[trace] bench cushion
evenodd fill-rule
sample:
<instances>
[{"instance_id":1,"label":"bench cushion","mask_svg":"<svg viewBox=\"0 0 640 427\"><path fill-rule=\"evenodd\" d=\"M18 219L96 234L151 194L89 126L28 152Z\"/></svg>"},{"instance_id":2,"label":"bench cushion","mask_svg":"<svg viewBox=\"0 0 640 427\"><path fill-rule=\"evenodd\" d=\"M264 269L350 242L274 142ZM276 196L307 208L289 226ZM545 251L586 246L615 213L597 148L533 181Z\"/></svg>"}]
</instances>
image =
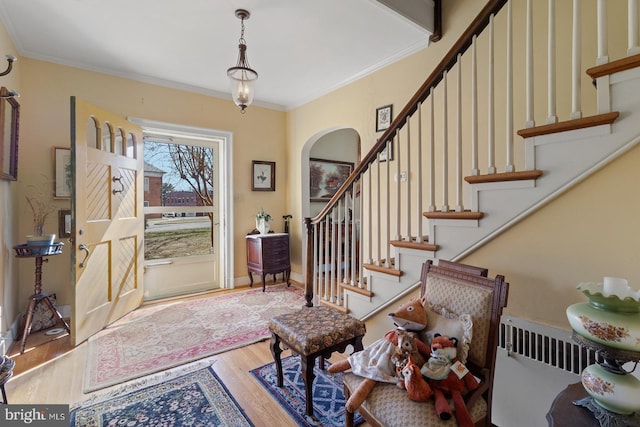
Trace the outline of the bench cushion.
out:
<instances>
[{"instance_id":1,"label":"bench cushion","mask_svg":"<svg viewBox=\"0 0 640 427\"><path fill-rule=\"evenodd\" d=\"M304 307L297 311L273 317L269 321L268 327L270 331L275 334L295 352L304 355L309 355L365 334L366 328L363 322L349 315L324 306Z\"/></svg>"}]
</instances>

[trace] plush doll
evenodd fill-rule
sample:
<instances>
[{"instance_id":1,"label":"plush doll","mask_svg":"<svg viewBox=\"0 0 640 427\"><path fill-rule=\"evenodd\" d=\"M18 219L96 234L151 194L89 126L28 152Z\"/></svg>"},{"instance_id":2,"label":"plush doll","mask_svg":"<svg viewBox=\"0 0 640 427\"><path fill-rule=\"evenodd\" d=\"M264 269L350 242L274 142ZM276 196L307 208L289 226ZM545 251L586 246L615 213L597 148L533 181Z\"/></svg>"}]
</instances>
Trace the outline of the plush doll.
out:
<instances>
[{"instance_id":1,"label":"plush doll","mask_svg":"<svg viewBox=\"0 0 640 427\"><path fill-rule=\"evenodd\" d=\"M428 382L434 394L436 412L442 420L449 420L453 414L445 396L450 394L454 402L456 419L460 427L472 427L474 425L461 393L466 390L475 390L479 385L475 378L461 363L457 362L457 339L435 334L431 344L432 353L430 359L422 366L421 373L428 378Z\"/></svg>"},{"instance_id":2,"label":"plush doll","mask_svg":"<svg viewBox=\"0 0 640 427\"><path fill-rule=\"evenodd\" d=\"M413 361L413 357L409 354L408 360L401 372L404 380L398 384L402 384L402 388L406 389L409 399L420 402L425 402L429 400L433 394L433 393L429 385L422 375L419 366Z\"/></svg>"},{"instance_id":3,"label":"plush doll","mask_svg":"<svg viewBox=\"0 0 640 427\"><path fill-rule=\"evenodd\" d=\"M399 380L398 386L402 388L404 387L402 385L405 379L402 372L411 357L413 361L416 365L421 366L425 363L425 359L418 348L419 342L421 342L416 332L412 332L397 328L396 330L397 336L397 345L394 353L391 357L391 361L395 367L396 374Z\"/></svg>"},{"instance_id":4,"label":"plush doll","mask_svg":"<svg viewBox=\"0 0 640 427\"><path fill-rule=\"evenodd\" d=\"M369 394L377 382L384 382L396 384L401 380L396 369L397 359L393 359L394 355L397 357L399 331L421 331L427 327L427 314L424 306L426 298L421 299L414 299L403 305L396 312L388 314L397 328L386 333L383 338L378 339L363 350L333 364L328 368L328 372L333 373L341 372L351 369L354 374L365 378L358 388L352 393L345 406L348 412L354 412L359 407ZM415 336L413 344L423 358L428 358L430 351L429 347Z\"/></svg>"}]
</instances>

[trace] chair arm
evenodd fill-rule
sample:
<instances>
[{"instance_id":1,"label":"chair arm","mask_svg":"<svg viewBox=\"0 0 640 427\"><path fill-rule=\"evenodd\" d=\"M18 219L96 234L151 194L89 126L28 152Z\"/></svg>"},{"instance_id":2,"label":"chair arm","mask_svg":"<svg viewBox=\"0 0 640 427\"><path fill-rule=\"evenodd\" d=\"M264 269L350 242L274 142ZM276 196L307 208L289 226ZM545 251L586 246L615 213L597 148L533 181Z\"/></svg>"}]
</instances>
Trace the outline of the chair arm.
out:
<instances>
[{"instance_id":1,"label":"chair arm","mask_svg":"<svg viewBox=\"0 0 640 427\"><path fill-rule=\"evenodd\" d=\"M464 396L464 400L468 408L472 408L475 403L483 394L489 390L489 381L486 379L490 377L491 374L489 369L484 368L480 370L478 375L473 374L481 380L477 388L471 391Z\"/></svg>"}]
</instances>

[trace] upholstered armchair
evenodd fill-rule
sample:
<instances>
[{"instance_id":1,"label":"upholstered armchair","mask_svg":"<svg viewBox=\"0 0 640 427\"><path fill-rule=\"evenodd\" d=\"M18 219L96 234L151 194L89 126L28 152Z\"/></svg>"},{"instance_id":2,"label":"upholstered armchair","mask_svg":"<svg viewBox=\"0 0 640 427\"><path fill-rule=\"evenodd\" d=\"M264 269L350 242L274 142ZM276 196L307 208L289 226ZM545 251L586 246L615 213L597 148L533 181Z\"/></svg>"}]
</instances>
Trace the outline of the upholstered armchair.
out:
<instances>
[{"instance_id":1,"label":"upholstered armchair","mask_svg":"<svg viewBox=\"0 0 640 427\"><path fill-rule=\"evenodd\" d=\"M478 388L464 395L465 402L475 426L491 426L491 403L497 345L497 337L500 317L507 300L508 286L503 276L497 276L493 279L487 278L487 269L449 262L437 266L428 260L422 267L420 296L427 295L429 325L422 338L428 344L432 335L437 332L447 335L459 334L467 337L468 351L466 365L469 370L481 383ZM458 426L455 417L446 421L441 420L436 413L433 398L426 402L416 402L409 399L406 391L393 384L377 383L358 411L371 426ZM347 372L344 376L344 388L346 399L359 386L363 378ZM353 426L354 413L346 412L346 426ZM458 335L460 355L462 337ZM461 320L470 318L472 325ZM433 330L437 328L453 330Z\"/></svg>"}]
</instances>

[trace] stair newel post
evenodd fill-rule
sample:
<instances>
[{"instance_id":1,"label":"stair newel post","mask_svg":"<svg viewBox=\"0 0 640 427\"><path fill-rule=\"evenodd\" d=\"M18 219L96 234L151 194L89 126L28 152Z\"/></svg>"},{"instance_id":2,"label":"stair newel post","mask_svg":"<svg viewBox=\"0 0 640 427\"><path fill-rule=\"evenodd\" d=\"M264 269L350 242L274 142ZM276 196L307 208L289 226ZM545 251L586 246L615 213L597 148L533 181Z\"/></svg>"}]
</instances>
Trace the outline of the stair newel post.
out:
<instances>
[{"instance_id":1,"label":"stair newel post","mask_svg":"<svg viewBox=\"0 0 640 427\"><path fill-rule=\"evenodd\" d=\"M312 301L314 294L313 286L314 280L313 278L314 274L314 259L313 242L315 241L314 230L314 226L311 222L311 218L307 217L303 220L305 221L306 235L306 262L305 285L305 298L306 302L305 306L310 307L314 306Z\"/></svg>"}]
</instances>

